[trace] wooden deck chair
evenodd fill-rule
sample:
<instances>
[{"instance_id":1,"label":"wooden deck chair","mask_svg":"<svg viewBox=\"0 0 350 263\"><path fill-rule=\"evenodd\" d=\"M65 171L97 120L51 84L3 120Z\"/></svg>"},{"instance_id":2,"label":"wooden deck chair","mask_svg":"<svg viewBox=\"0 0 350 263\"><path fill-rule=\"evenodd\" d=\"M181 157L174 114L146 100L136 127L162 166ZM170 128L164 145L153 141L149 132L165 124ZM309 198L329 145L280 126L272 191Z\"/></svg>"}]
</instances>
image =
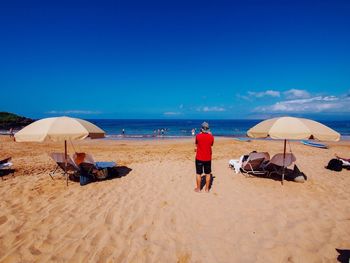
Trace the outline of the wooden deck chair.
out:
<instances>
[{"instance_id":1,"label":"wooden deck chair","mask_svg":"<svg viewBox=\"0 0 350 263\"><path fill-rule=\"evenodd\" d=\"M65 170L65 157L64 153L50 153L49 156L55 161L57 165L53 171L49 173L50 176L53 180L53 176L59 168L64 172ZM70 175L72 175L77 178L78 178L80 173L80 169L75 163L69 155L67 155L67 163L66 172L68 173L68 177Z\"/></svg>"}]
</instances>

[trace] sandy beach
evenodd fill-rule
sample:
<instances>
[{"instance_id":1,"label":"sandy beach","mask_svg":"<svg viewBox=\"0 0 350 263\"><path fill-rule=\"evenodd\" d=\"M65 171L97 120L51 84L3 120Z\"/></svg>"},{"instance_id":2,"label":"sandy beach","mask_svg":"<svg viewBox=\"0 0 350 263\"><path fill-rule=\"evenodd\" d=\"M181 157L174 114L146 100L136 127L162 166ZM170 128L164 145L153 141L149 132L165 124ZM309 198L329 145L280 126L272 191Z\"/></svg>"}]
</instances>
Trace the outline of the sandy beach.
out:
<instances>
[{"instance_id":1,"label":"sandy beach","mask_svg":"<svg viewBox=\"0 0 350 263\"><path fill-rule=\"evenodd\" d=\"M0 158L11 156L16 170L14 177L10 175L0 179L0 262L210 262L336 262L340 255L336 249L350 251L350 171L332 172L323 168L335 153L350 158L350 142L329 143L330 148L326 150L305 146L297 142L290 143L297 160L297 165L308 177L308 181L302 184L288 181L282 186L279 181L266 178L248 178L241 174L235 174L228 166L228 160L254 150L267 151L272 155L283 150L282 141L264 141L240 142L225 138L217 138L213 150L213 183L210 193L195 193L194 145L192 139L140 141L86 140L74 142L75 150L91 153L97 161L117 161L120 176L111 180L97 182L81 187L77 182L70 182L68 188L62 176L51 179L48 174L56 166L47 153L64 150L62 143L15 143L5 136L0 136ZM69 152L74 152L69 144Z\"/></svg>"}]
</instances>

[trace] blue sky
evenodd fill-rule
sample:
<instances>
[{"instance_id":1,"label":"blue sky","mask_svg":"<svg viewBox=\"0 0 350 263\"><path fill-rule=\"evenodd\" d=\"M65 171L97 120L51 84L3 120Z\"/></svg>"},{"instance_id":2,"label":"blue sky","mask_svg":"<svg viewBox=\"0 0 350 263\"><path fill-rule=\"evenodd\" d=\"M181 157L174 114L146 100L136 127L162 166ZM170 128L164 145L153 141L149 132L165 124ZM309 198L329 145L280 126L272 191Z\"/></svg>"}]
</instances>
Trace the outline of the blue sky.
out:
<instances>
[{"instance_id":1,"label":"blue sky","mask_svg":"<svg viewBox=\"0 0 350 263\"><path fill-rule=\"evenodd\" d=\"M13 94L7 99L1 99L0 109L35 118L64 115L86 118L264 118L279 115L307 116L319 119L326 118L350 119L350 1L279 1L236 1L33 1L0 1L0 90Z\"/></svg>"}]
</instances>

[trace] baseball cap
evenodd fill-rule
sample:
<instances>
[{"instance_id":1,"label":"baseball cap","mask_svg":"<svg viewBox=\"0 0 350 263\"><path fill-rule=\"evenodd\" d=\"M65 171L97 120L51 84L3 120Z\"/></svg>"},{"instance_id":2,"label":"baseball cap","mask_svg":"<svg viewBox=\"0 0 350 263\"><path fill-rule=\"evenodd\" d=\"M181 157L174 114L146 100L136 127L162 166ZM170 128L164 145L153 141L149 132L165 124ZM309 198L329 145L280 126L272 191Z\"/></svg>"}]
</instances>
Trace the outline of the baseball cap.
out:
<instances>
[{"instance_id":1,"label":"baseball cap","mask_svg":"<svg viewBox=\"0 0 350 263\"><path fill-rule=\"evenodd\" d=\"M209 124L207 122L203 122L201 126L201 130L204 132L205 132L209 131L210 127L209 129Z\"/></svg>"}]
</instances>

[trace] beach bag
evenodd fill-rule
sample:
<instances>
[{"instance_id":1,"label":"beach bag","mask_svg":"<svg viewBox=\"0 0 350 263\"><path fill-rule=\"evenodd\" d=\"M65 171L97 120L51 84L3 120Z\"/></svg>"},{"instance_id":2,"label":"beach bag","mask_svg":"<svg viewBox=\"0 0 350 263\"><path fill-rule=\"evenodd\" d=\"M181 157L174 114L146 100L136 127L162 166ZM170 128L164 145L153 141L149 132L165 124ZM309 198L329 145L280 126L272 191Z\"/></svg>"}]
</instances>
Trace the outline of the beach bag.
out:
<instances>
[{"instance_id":1,"label":"beach bag","mask_svg":"<svg viewBox=\"0 0 350 263\"><path fill-rule=\"evenodd\" d=\"M331 159L326 167L328 169L334 171L341 171L342 169L342 161L338 159Z\"/></svg>"},{"instance_id":2,"label":"beach bag","mask_svg":"<svg viewBox=\"0 0 350 263\"><path fill-rule=\"evenodd\" d=\"M298 165L294 165L293 174L294 179L292 179L296 182L303 183L307 180L307 176L302 172L301 172L297 166Z\"/></svg>"},{"instance_id":3,"label":"beach bag","mask_svg":"<svg viewBox=\"0 0 350 263\"><path fill-rule=\"evenodd\" d=\"M83 186L88 184L92 182L93 182L93 177L92 179L91 175L83 173L81 173L80 176L80 185Z\"/></svg>"},{"instance_id":4,"label":"beach bag","mask_svg":"<svg viewBox=\"0 0 350 263\"><path fill-rule=\"evenodd\" d=\"M118 167L109 167L107 168L108 172L108 178L113 178L118 176L119 174L117 168Z\"/></svg>"},{"instance_id":5,"label":"beach bag","mask_svg":"<svg viewBox=\"0 0 350 263\"><path fill-rule=\"evenodd\" d=\"M103 168L105 169L99 169L95 174L95 178L98 180L103 180L108 178L109 176L108 168Z\"/></svg>"}]
</instances>

